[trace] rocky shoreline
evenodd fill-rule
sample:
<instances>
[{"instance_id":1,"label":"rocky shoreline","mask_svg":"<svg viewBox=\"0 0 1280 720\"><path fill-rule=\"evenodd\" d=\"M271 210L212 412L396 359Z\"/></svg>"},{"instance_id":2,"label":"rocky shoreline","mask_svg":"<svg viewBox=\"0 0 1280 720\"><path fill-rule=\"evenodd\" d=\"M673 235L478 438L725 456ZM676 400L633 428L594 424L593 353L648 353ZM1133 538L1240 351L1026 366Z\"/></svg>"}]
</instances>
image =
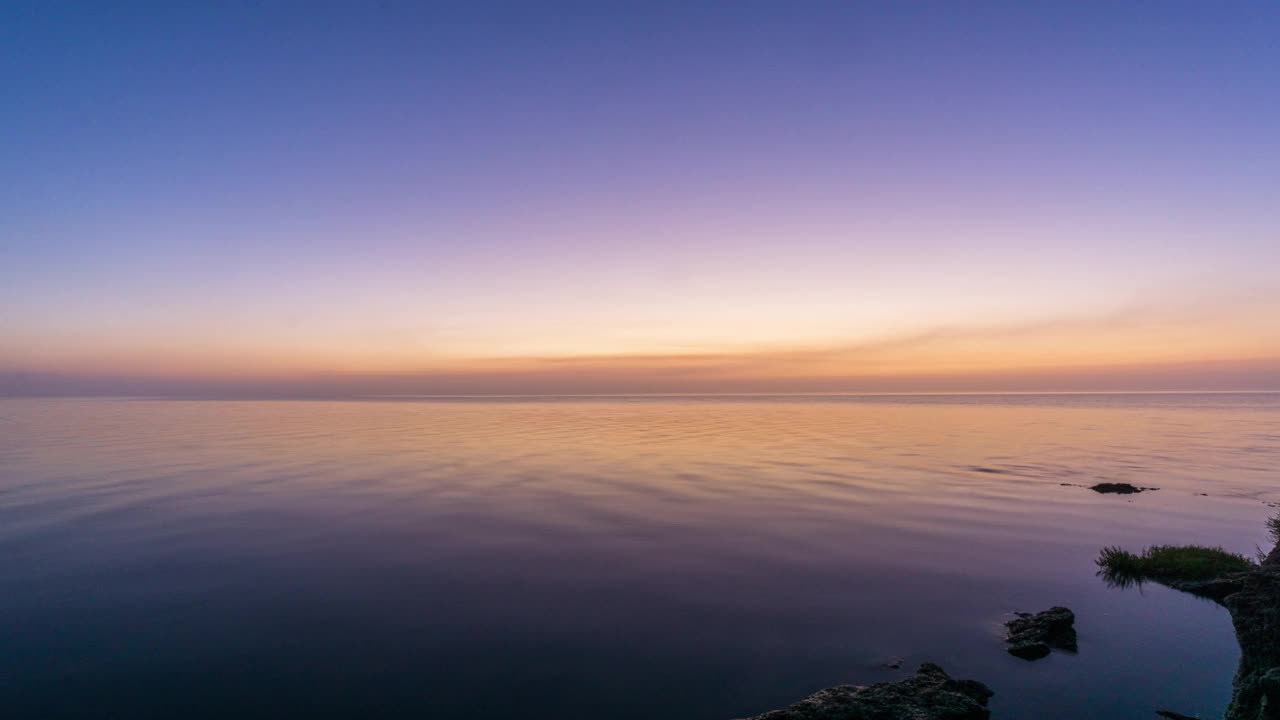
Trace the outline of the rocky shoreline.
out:
<instances>
[{"instance_id":1,"label":"rocky shoreline","mask_svg":"<svg viewBox=\"0 0 1280 720\"><path fill-rule=\"evenodd\" d=\"M1223 720L1280 720L1280 514L1270 522L1277 543L1270 553L1247 569L1205 578L1154 576L1133 579L1139 582L1147 580L1215 601L1229 611L1241 650L1241 660L1233 682L1232 699ZM987 704L993 692L979 681L952 679L941 667L926 662L911 679L867 686L843 685L823 690L785 709L768 712L745 720L985 720L991 716ZM1074 615L1068 608L1056 607L1037 614L1022 613L1007 624L1010 654L1032 660L1045 656L1053 649L1076 650ZM1152 710L1160 717L1181 719L1187 717L1169 710Z\"/></svg>"},{"instance_id":2,"label":"rocky shoreline","mask_svg":"<svg viewBox=\"0 0 1280 720\"><path fill-rule=\"evenodd\" d=\"M1280 544L1277 545L1257 568L1231 580L1238 587L1237 591L1227 595L1220 601L1230 613L1241 650L1241 660L1233 684L1233 696L1225 720L1280 720Z\"/></svg>"}]
</instances>

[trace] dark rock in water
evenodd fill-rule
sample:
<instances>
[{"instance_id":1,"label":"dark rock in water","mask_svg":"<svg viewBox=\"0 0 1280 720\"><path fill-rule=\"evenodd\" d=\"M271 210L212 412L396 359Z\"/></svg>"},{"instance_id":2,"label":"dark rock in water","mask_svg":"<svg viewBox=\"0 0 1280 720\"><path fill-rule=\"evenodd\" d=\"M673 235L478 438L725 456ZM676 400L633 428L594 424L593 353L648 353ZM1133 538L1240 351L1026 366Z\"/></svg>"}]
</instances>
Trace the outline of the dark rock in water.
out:
<instances>
[{"instance_id":1,"label":"dark rock in water","mask_svg":"<svg viewBox=\"0 0 1280 720\"><path fill-rule=\"evenodd\" d=\"M1047 656L1053 648L1075 652L1077 648L1077 636L1074 626L1074 614L1070 609L1063 607L1054 607L1039 613L1019 613L1017 618L1006 623L1008 633L1009 653L1023 659L1034 660Z\"/></svg>"},{"instance_id":2,"label":"dark rock in water","mask_svg":"<svg viewBox=\"0 0 1280 720\"><path fill-rule=\"evenodd\" d=\"M1199 720L1199 718L1185 715L1175 712L1167 710L1159 710L1155 712L1157 716L1171 720Z\"/></svg>"},{"instance_id":3,"label":"dark rock in water","mask_svg":"<svg viewBox=\"0 0 1280 720\"><path fill-rule=\"evenodd\" d=\"M1028 642L1012 645L1007 649L1010 654L1023 659L1031 661L1040 659L1047 656L1051 653L1051 648L1046 643L1040 642Z\"/></svg>"},{"instance_id":4,"label":"dark rock in water","mask_svg":"<svg viewBox=\"0 0 1280 720\"><path fill-rule=\"evenodd\" d=\"M772 711L748 720L985 720L989 718L988 701L993 692L977 681L952 679L937 665L925 662L913 677L896 682L862 686L843 685L823 690L786 709Z\"/></svg>"},{"instance_id":5,"label":"dark rock in water","mask_svg":"<svg viewBox=\"0 0 1280 720\"><path fill-rule=\"evenodd\" d=\"M1126 483L1099 483L1090 487L1091 490L1103 494L1134 494L1150 490L1157 490L1160 488L1148 487L1141 487Z\"/></svg>"}]
</instances>

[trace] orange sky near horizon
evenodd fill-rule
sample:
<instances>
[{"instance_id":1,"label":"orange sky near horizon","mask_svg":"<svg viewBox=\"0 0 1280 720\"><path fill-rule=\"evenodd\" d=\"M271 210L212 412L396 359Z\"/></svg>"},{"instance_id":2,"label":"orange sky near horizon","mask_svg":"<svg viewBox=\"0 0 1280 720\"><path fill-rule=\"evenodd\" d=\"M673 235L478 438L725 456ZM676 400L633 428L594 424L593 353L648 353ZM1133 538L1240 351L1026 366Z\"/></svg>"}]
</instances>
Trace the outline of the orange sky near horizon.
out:
<instances>
[{"instance_id":1,"label":"orange sky near horizon","mask_svg":"<svg viewBox=\"0 0 1280 720\"><path fill-rule=\"evenodd\" d=\"M1237 293L1210 303L1133 305L1109 313L1021 323L941 327L864 339L831 338L827 343L682 346L677 349L658 341L650 351L611 352L607 340L593 349L590 336L580 339L580 351L555 354L454 354L424 350L393 335L380 343L332 344L324 337L260 340L239 345L222 337L182 346L171 339L150 345L135 338L98 340L86 352L83 345L34 344L6 350L3 372L77 378L150 378L168 386L190 384L192 388L277 387L341 392L462 393L671 392L910 391L914 390L1273 389L1280 378L1280 309L1268 293Z\"/></svg>"}]
</instances>

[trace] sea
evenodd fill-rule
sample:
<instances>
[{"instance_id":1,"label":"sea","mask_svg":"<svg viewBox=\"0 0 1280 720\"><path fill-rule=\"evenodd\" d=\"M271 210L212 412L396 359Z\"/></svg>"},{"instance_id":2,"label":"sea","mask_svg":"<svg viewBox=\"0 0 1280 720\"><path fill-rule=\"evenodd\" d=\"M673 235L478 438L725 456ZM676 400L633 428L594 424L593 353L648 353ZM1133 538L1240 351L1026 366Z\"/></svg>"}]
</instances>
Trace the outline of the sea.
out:
<instances>
[{"instance_id":1,"label":"sea","mask_svg":"<svg viewBox=\"0 0 1280 720\"><path fill-rule=\"evenodd\" d=\"M1152 718L1159 708L1207 718L1223 714L1239 654L1229 617L1218 605L1158 586L1110 587L1094 562L1103 547L1200 542L1251 556L1272 543L1265 524L1280 501L1280 393L1159 393L857 396L377 397L316 400L125 398L0 398L0 715L6 718L379 718L731 720L786 706L826 686L898 681L925 661L990 686L993 719ZM1062 605L1075 610L1080 648L1031 662L1007 654L1002 625L1016 613ZM1102 481L1156 488L1134 495L1102 495L1088 488Z\"/></svg>"}]
</instances>

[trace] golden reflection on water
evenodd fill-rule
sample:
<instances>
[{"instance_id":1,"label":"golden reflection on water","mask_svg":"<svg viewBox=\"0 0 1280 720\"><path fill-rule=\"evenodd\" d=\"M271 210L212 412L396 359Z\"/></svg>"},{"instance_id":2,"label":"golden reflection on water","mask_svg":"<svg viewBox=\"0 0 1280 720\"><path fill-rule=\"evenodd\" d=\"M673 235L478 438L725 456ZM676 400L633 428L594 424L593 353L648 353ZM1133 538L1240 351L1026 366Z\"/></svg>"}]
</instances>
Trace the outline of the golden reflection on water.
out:
<instances>
[{"instance_id":1,"label":"golden reflection on water","mask_svg":"<svg viewBox=\"0 0 1280 720\"><path fill-rule=\"evenodd\" d=\"M7 461L26 482L8 489L36 497L62 486L131 498L174 496L211 488L290 498L302 504L327 501L411 503L426 511L486 503L496 513L547 523L607 523L609 517L654 518L687 526L730 526L749 519L780 523L824 520L904 528L939 523L965 534L985 515L995 513L1006 528L1072 519L1093 522L1127 504L1168 513L1166 523L1214 522L1192 498L1275 500L1273 460L1280 454L1279 406L1221 403L1232 396L1195 396L1178 404L1090 402L1069 395L1030 403L671 399L525 402L200 402L133 400L3 401L8 422ZM1162 488L1135 499L1100 498L1077 487L1104 480Z\"/></svg>"}]
</instances>

